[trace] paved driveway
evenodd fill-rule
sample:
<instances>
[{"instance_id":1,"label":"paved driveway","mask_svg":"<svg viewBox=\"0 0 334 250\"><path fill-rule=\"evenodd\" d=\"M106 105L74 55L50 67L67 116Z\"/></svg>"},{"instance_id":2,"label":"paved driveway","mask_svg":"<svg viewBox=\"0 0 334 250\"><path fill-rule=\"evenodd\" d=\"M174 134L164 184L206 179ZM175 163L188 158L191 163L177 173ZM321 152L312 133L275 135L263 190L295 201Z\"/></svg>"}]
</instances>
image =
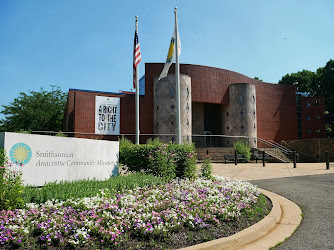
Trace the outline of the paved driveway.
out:
<instances>
[{"instance_id":1,"label":"paved driveway","mask_svg":"<svg viewBox=\"0 0 334 250\"><path fill-rule=\"evenodd\" d=\"M274 249L334 249L334 173L328 173L328 174L299 176L295 177L257 180L249 181L253 184L257 185L262 188L279 194L291 200L301 207L304 215L304 218L300 226L292 236L281 245Z\"/></svg>"}]
</instances>

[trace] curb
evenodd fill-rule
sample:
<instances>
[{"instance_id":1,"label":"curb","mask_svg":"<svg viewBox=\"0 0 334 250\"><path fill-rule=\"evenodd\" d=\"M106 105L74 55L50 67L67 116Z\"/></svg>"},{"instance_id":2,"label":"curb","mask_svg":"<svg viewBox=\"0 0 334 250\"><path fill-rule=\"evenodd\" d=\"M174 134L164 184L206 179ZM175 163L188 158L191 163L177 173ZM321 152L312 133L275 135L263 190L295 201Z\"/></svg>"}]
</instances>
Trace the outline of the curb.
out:
<instances>
[{"instance_id":1,"label":"curb","mask_svg":"<svg viewBox=\"0 0 334 250\"><path fill-rule=\"evenodd\" d=\"M267 196L271 201L273 206L271 212L263 219L257 223L231 236L218 239L196 245L180 249L182 250L205 250L228 249L268 249L271 247L284 240L292 234L299 225L301 221L301 210L296 204L281 196L266 190L260 189L261 193ZM293 224L286 220L290 220L293 216ZM291 216L285 216L287 212L293 215ZM281 232L283 228L284 233ZM284 207L287 211L284 211Z\"/></svg>"}]
</instances>

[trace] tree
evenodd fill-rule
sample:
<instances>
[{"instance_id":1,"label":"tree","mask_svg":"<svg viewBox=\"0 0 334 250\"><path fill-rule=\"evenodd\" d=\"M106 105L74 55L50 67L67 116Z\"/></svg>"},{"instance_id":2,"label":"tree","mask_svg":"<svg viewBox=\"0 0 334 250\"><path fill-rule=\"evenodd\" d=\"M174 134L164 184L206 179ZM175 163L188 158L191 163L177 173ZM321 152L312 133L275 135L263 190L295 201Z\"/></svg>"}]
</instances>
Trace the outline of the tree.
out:
<instances>
[{"instance_id":1,"label":"tree","mask_svg":"<svg viewBox=\"0 0 334 250\"><path fill-rule=\"evenodd\" d=\"M334 113L334 96L333 92L334 84L334 60L330 59L326 64L326 66L317 70L317 75L316 80L314 85L315 91L315 95L323 96L325 100L325 103L326 111L329 111L329 113Z\"/></svg>"},{"instance_id":2,"label":"tree","mask_svg":"<svg viewBox=\"0 0 334 250\"><path fill-rule=\"evenodd\" d=\"M334 96L333 92L334 84L334 60L330 59L326 64L325 67L318 68L316 72L305 70L295 73L288 74L282 77L278 84L286 84L295 85L297 91L302 92L306 92L313 96L324 96L326 115L324 116L324 120L326 123L326 134L332 138L334 135L334 123L332 122L334 114Z\"/></svg>"},{"instance_id":3,"label":"tree","mask_svg":"<svg viewBox=\"0 0 334 250\"><path fill-rule=\"evenodd\" d=\"M27 130L57 131L61 130L63 116L66 103L66 99L67 95L57 86L51 85L53 91L46 91L41 88L40 92L33 91L29 91L29 95L20 91L20 96L16 98L8 105L3 105L3 109L0 113L5 114L5 119L0 120L0 131L17 131L22 130L29 131Z\"/></svg>"},{"instance_id":4,"label":"tree","mask_svg":"<svg viewBox=\"0 0 334 250\"><path fill-rule=\"evenodd\" d=\"M296 87L296 91L299 92L303 92L310 93L310 94L314 93L313 86L315 82L316 75L313 71L304 70L296 73L286 74L288 75L283 76L281 80L277 83L280 84L284 84L293 85Z\"/></svg>"},{"instance_id":5,"label":"tree","mask_svg":"<svg viewBox=\"0 0 334 250\"><path fill-rule=\"evenodd\" d=\"M263 80L256 76L252 79L254 79L259 81L263 81Z\"/></svg>"}]
</instances>

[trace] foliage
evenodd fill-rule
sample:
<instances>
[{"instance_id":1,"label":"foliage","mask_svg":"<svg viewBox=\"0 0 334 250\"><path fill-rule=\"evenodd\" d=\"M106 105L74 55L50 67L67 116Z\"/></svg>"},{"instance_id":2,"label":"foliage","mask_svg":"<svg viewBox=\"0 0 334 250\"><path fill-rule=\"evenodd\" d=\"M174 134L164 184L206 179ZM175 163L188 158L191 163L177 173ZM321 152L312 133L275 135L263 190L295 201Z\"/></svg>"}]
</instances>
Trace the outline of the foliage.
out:
<instances>
[{"instance_id":1,"label":"foliage","mask_svg":"<svg viewBox=\"0 0 334 250\"><path fill-rule=\"evenodd\" d=\"M277 83L284 84L295 85L297 91L309 93L312 96L323 96L325 103L325 110L330 113L334 114L334 97L333 93L334 79L334 60L330 59L326 64L325 67L318 68L316 72L305 70L295 73L288 74L282 77L282 79ZM328 136L333 137L333 124L329 124L326 128L327 134Z\"/></svg>"},{"instance_id":2,"label":"foliage","mask_svg":"<svg viewBox=\"0 0 334 250\"><path fill-rule=\"evenodd\" d=\"M0 131L17 131L21 130L30 131L38 130L49 131L60 131L66 102L66 93L62 92L59 87L52 85L52 91L47 91L42 88L39 92L33 91L29 91L29 93L20 92L20 96L14 99L14 101L7 105L3 105L3 109L0 113L5 114L5 119L0 120Z\"/></svg>"},{"instance_id":3,"label":"foliage","mask_svg":"<svg viewBox=\"0 0 334 250\"><path fill-rule=\"evenodd\" d=\"M313 72L307 70L303 70L296 73L286 74L288 75L283 76L281 80L277 83L280 84L284 84L293 85L296 87L296 91L299 92L304 92L312 94L314 93L313 87L316 76L317 75Z\"/></svg>"},{"instance_id":4,"label":"foliage","mask_svg":"<svg viewBox=\"0 0 334 250\"><path fill-rule=\"evenodd\" d=\"M212 177L212 170L211 159L209 155L206 155L204 159L204 163L203 161L201 168L202 177L204 178L211 179Z\"/></svg>"},{"instance_id":5,"label":"foliage","mask_svg":"<svg viewBox=\"0 0 334 250\"><path fill-rule=\"evenodd\" d=\"M0 166L4 166L5 163L7 159L5 150L2 148L0 148Z\"/></svg>"},{"instance_id":6,"label":"foliage","mask_svg":"<svg viewBox=\"0 0 334 250\"><path fill-rule=\"evenodd\" d=\"M244 141L240 140L239 140L233 144L234 149L236 150L238 154L242 154L246 159L246 161L249 161L251 157L251 151L250 147L245 144Z\"/></svg>"},{"instance_id":7,"label":"foliage","mask_svg":"<svg viewBox=\"0 0 334 250\"><path fill-rule=\"evenodd\" d=\"M263 81L263 80L256 76L252 79L254 79L259 81Z\"/></svg>"},{"instance_id":8,"label":"foliage","mask_svg":"<svg viewBox=\"0 0 334 250\"><path fill-rule=\"evenodd\" d=\"M87 249L98 249L113 248L126 249L123 244L133 241L148 242L152 239L162 241L173 233L194 232L224 225L239 218L244 214L252 211L259 198L260 193L257 187L243 181L221 177L215 177L211 179L175 179L168 183L162 183L158 185L129 189L122 187L122 191L115 193L108 189L102 189L99 195L77 199L71 199L64 201L50 200L43 204L30 203L23 209L13 211L9 210L0 211L0 225L2 225L0 236L0 244L6 248L18 247L29 248L34 245L36 249L49 247L56 248L80 247Z\"/></svg>"},{"instance_id":9,"label":"foliage","mask_svg":"<svg viewBox=\"0 0 334 250\"><path fill-rule=\"evenodd\" d=\"M154 176L141 173L135 173L125 176L116 176L104 181L92 180L79 180L70 182L68 181L64 181L48 183L44 186L40 188L29 186L25 187L23 196L25 203L44 203L49 200L56 199L60 201L64 201L68 199L75 199L87 197L92 197L98 195L102 189L108 189L111 195L117 194L115 192L120 192L124 189L134 189L138 187L149 186L154 186L166 182L162 179Z\"/></svg>"},{"instance_id":10,"label":"foliage","mask_svg":"<svg viewBox=\"0 0 334 250\"><path fill-rule=\"evenodd\" d=\"M17 133L26 134L31 134L31 131L27 131L22 129L18 131L14 131Z\"/></svg>"},{"instance_id":11,"label":"foliage","mask_svg":"<svg viewBox=\"0 0 334 250\"><path fill-rule=\"evenodd\" d=\"M56 134L55 135L55 136L60 137L66 137L68 136L61 131L60 131Z\"/></svg>"},{"instance_id":12,"label":"foliage","mask_svg":"<svg viewBox=\"0 0 334 250\"><path fill-rule=\"evenodd\" d=\"M0 205L0 210L6 209L10 209L21 208L24 203L22 198L23 192L24 187L21 178L21 172L12 168L12 164L8 162L8 160L6 156L6 152L1 148L0 149Z\"/></svg>"},{"instance_id":13,"label":"foliage","mask_svg":"<svg viewBox=\"0 0 334 250\"><path fill-rule=\"evenodd\" d=\"M132 172L146 172L160 177L173 178L177 177L182 178L194 178L196 175L196 154L194 144L188 144L180 145L169 143L171 144L164 144L158 139L148 140L146 144L136 145L126 139L122 138L120 141L120 151L119 162L127 166L128 170Z\"/></svg>"}]
</instances>

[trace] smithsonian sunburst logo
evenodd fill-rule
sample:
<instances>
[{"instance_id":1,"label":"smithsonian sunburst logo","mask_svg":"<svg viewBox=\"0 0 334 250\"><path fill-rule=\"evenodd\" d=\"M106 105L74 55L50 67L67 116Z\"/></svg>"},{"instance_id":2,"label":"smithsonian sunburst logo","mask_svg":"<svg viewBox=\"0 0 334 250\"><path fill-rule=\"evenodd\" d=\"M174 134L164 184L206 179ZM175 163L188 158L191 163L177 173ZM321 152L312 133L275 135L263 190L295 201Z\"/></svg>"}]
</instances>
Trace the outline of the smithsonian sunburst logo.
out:
<instances>
[{"instance_id":1,"label":"smithsonian sunburst logo","mask_svg":"<svg viewBox=\"0 0 334 250\"><path fill-rule=\"evenodd\" d=\"M23 165L27 164L30 160L32 156L32 152L30 148L27 144L23 143L17 143L11 148L10 153L10 158L12 162L18 165Z\"/></svg>"}]
</instances>

